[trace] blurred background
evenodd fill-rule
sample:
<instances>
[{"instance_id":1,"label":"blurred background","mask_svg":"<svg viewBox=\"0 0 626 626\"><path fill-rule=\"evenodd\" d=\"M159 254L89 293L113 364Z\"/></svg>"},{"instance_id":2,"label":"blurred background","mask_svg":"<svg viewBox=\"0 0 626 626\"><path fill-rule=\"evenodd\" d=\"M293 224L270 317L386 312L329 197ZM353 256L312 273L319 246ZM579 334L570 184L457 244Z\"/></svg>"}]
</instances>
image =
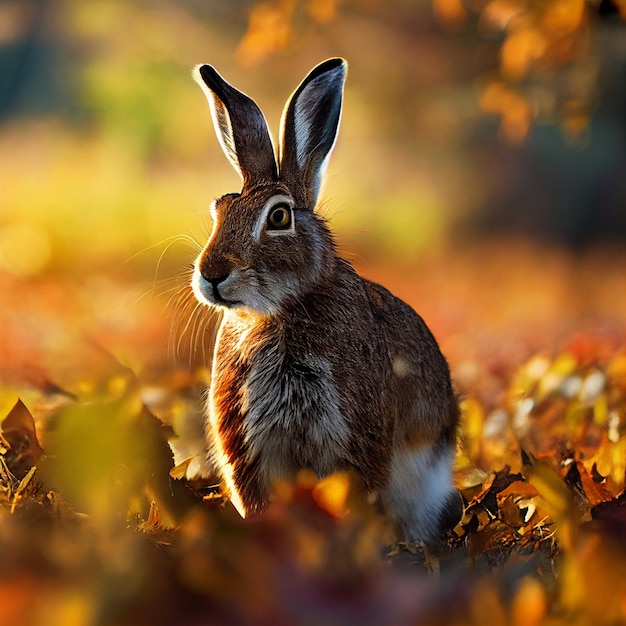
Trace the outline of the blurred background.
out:
<instances>
[{"instance_id":1,"label":"blurred background","mask_svg":"<svg viewBox=\"0 0 626 626\"><path fill-rule=\"evenodd\" d=\"M216 196L239 189L239 178L218 148L205 98L189 75L194 64L209 63L259 103L276 134L284 100L313 65L330 56L345 56L349 69L340 137L329 165L321 209L337 233L340 246L366 276L381 281L412 304L432 326L463 385L485 384L484 363L518 363L536 350L554 351L568 341L585 350L585 332L594 334L593 350L623 342L626 305L624 241L626 234L626 40L623 1L550 0L540 4L523 0L233 0L229 1L0 0L0 312L0 373L5 381L53 379L71 385L83 350L98 348L140 373L176 357L193 366L207 358L198 348L207 334L184 285L193 259L210 230L207 208Z\"/></svg>"},{"instance_id":2,"label":"blurred background","mask_svg":"<svg viewBox=\"0 0 626 626\"><path fill-rule=\"evenodd\" d=\"M550 606L558 623L623 623L623 497L625 452L626 324L626 0L0 0L0 602L3 625L97 624L276 623L330 623L453 623L494 623L539 624ZM285 490L267 523L244 525L215 500L202 503L179 478L191 478L206 465L201 402L208 383L213 317L195 302L189 286L190 268L210 231L208 208L215 196L239 190L240 180L218 146L205 97L190 76L193 65L207 62L258 102L276 134L284 101L315 63L339 54L349 61L343 118L319 210L329 219L341 249L363 274L386 285L423 315L450 362L463 416L456 470L471 515L458 538L470 551L440 569L436 552L427 558L437 573L418 585L382 561L380 526L360 505L352 505L355 525L344 524L340 482L321 500ZM579 526L584 498L600 512L592 525ZM522 451L551 461L556 473L541 464L521 469ZM470 584L458 576L467 557L474 562ZM563 550L555 557L554 536Z\"/></svg>"}]
</instances>

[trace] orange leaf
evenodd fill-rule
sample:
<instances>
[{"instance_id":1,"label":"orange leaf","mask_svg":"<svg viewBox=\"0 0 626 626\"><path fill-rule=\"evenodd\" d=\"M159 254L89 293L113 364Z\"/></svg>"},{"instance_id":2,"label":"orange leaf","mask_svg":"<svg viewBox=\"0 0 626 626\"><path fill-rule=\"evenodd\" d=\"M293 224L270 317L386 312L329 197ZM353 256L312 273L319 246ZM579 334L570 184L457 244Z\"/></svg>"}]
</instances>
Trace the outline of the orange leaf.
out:
<instances>
[{"instance_id":1,"label":"orange leaf","mask_svg":"<svg viewBox=\"0 0 626 626\"><path fill-rule=\"evenodd\" d=\"M593 480L594 479L581 461L576 461L576 465L579 472L583 489L586 497L590 504L594 506L602 502L613 500L613 495L604 485Z\"/></svg>"},{"instance_id":2,"label":"orange leaf","mask_svg":"<svg viewBox=\"0 0 626 626\"><path fill-rule=\"evenodd\" d=\"M506 499L508 496L521 497L525 499L535 497L538 495L537 489L529 483L522 481L515 481L509 485L498 494L499 499L500 498Z\"/></svg>"}]
</instances>

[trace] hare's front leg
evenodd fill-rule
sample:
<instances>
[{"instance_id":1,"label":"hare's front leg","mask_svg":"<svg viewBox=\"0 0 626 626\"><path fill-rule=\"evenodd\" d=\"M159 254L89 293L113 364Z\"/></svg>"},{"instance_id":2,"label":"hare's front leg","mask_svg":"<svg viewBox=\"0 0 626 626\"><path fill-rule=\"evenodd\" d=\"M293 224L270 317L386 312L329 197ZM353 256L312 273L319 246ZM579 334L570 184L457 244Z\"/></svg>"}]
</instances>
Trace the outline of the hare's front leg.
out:
<instances>
[{"instance_id":1,"label":"hare's front leg","mask_svg":"<svg viewBox=\"0 0 626 626\"><path fill-rule=\"evenodd\" d=\"M380 494L383 505L398 531L399 539L409 542L432 540L440 533L448 515L448 509L460 500L452 482L452 463L455 452L453 444L438 449L429 444L416 448L406 448L396 451L393 456L389 481Z\"/></svg>"},{"instance_id":2,"label":"hare's front leg","mask_svg":"<svg viewBox=\"0 0 626 626\"><path fill-rule=\"evenodd\" d=\"M267 505L270 495L270 491L269 486L261 476L256 463L247 464L242 458L238 463L230 466L233 471L229 477L224 476L225 481L229 490L229 496L232 503L241 515L245 517L249 515L260 511Z\"/></svg>"},{"instance_id":3,"label":"hare's front leg","mask_svg":"<svg viewBox=\"0 0 626 626\"><path fill-rule=\"evenodd\" d=\"M227 443L217 427L212 433L211 441L212 456L218 472L223 482L225 493L242 517L261 510L268 503L270 492L269 486L259 470L259 464L258 459L252 462L248 461L244 450L238 450L228 449Z\"/></svg>"},{"instance_id":4,"label":"hare's front leg","mask_svg":"<svg viewBox=\"0 0 626 626\"><path fill-rule=\"evenodd\" d=\"M214 373L213 383L208 397L206 432L210 458L222 481L228 498L243 517L262 508L269 500L269 486L259 469L259 459L250 458L250 451L244 435L245 421L240 392L243 377L229 377L221 373Z\"/></svg>"}]
</instances>

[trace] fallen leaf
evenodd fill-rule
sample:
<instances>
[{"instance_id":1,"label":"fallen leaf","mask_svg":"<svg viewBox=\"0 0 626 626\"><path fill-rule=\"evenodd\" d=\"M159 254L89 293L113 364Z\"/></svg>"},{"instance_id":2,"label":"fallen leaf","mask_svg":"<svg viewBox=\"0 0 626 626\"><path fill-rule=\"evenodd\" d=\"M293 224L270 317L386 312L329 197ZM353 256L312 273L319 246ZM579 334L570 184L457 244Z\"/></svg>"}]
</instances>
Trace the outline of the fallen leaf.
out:
<instances>
[{"instance_id":1,"label":"fallen leaf","mask_svg":"<svg viewBox=\"0 0 626 626\"><path fill-rule=\"evenodd\" d=\"M582 489L590 505L594 506L602 502L613 500L613 495L602 483L595 480L590 472L579 459L576 463L576 467L579 473Z\"/></svg>"},{"instance_id":2,"label":"fallen leaf","mask_svg":"<svg viewBox=\"0 0 626 626\"><path fill-rule=\"evenodd\" d=\"M0 425L3 439L3 446L8 445L8 449L4 455L7 466L14 476L21 480L37 462L43 453L42 449L37 438L35 423L31 413L19 398L15 405Z\"/></svg>"}]
</instances>

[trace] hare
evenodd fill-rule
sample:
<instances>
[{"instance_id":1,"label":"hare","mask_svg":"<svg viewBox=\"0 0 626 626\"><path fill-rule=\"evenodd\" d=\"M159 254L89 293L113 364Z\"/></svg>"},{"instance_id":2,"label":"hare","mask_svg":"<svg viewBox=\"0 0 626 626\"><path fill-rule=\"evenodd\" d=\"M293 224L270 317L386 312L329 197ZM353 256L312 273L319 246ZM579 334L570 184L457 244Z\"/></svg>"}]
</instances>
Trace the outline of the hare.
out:
<instances>
[{"instance_id":1,"label":"hare","mask_svg":"<svg viewBox=\"0 0 626 626\"><path fill-rule=\"evenodd\" d=\"M283 111L277 157L264 116L254 101L225 81L211 65L199 65L193 74L208 98L216 133L224 152L243 179L242 192L223 195L210 207L214 230L196 262L191 285L198 300L221 311L222 317L216 337L206 412L207 437L211 458L220 472L227 495L243 517L262 511L271 499L274 481L293 478L300 469L308 469L320 477L339 471L350 472L364 492L375 495L402 541L428 541L435 538L460 499L451 482L458 417L458 406L447 363L425 322L406 304L381 286L360 277L349 263L338 256L331 232L315 210L324 168L337 136L347 64L342 58L332 58L315 67L294 92Z\"/></svg>"}]
</instances>

